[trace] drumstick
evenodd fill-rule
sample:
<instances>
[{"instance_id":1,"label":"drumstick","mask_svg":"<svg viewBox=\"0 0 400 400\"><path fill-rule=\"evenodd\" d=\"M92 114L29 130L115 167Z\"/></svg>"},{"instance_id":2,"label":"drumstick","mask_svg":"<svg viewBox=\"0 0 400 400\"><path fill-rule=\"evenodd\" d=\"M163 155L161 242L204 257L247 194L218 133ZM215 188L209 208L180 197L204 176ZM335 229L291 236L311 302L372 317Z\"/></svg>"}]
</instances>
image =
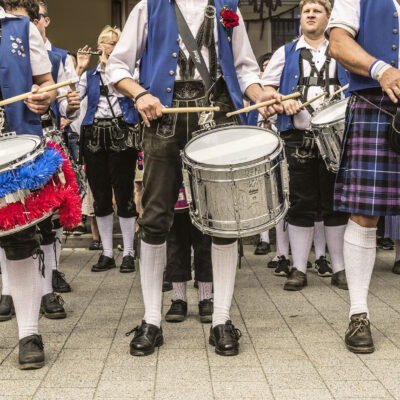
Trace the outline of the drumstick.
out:
<instances>
[{"instance_id":1,"label":"drumstick","mask_svg":"<svg viewBox=\"0 0 400 400\"><path fill-rule=\"evenodd\" d=\"M349 84L346 85L342 87L331 95L330 94L330 98L331 98L337 95L338 94L339 94L349 88Z\"/></svg>"},{"instance_id":2,"label":"drumstick","mask_svg":"<svg viewBox=\"0 0 400 400\"><path fill-rule=\"evenodd\" d=\"M272 105L273 105L278 101L275 99L267 101L266 101L262 103L240 109L236 111L227 113L226 116L229 117L242 113L251 111L257 109ZM283 101L299 97L302 95L298 92L292 94L291 95L283 96L281 101Z\"/></svg>"},{"instance_id":3,"label":"drumstick","mask_svg":"<svg viewBox=\"0 0 400 400\"><path fill-rule=\"evenodd\" d=\"M220 111L220 107L216 106L217 107L191 107L183 108L185 107L179 108L163 108L162 111L163 114L169 114L178 113L176 114L185 113L193 113L207 111Z\"/></svg>"},{"instance_id":4,"label":"drumstick","mask_svg":"<svg viewBox=\"0 0 400 400\"><path fill-rule=\"evenodd\" d=\"M58 100L68 96L69 94L70 93L65 93L67 94L60 95L55 98ZM71 92L71 94L75 94L80 92L78 91L75 91Z\"/></svg>"},{"instance_id":5,"label":"drumstick","mask_svg":"<svg viewBox=\"0 0 400 400\"><path fill-rule=\"evenodd\" d=\"M302 109L306 107L315 101L329 94L328 92L323 92L322 94L310 100L305 103L303 103L300 107L300 109Z\"/></svg>"},{"instance_id":6,"label":"drumstick","mask_svg":"<svg viewBox=\"0 0 400 400\"><path fill-rule=\"evenodd\" d=\"M78 82L78 79L73 79L45 87L41 88L35 93L29 92L13 97L0 101L0 106L2 106L10 104L27 99L30 96L35 94L39 94L55 90L62 87L72 85Z\"/></svg>"}]
</instances>

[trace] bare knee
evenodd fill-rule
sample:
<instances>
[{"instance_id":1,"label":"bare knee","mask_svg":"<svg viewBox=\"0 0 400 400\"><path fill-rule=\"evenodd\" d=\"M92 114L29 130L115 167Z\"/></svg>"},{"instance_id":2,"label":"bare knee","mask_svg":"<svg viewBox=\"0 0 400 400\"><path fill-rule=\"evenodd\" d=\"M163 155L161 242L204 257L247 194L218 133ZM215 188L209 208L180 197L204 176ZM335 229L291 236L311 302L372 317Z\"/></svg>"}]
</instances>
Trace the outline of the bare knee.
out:
<instances>
[{"instance_id":1,"label":"bare knee","mask_svg":"<svg viewBox=\"0 0 400 400\"><path fill-rule=\"evenodd\" d=\"M350 219L359 225L366 228L375 228L377 225L379 220L379 216L371 216L356 214L352 214Z\"/></svg>"}]
</instances>

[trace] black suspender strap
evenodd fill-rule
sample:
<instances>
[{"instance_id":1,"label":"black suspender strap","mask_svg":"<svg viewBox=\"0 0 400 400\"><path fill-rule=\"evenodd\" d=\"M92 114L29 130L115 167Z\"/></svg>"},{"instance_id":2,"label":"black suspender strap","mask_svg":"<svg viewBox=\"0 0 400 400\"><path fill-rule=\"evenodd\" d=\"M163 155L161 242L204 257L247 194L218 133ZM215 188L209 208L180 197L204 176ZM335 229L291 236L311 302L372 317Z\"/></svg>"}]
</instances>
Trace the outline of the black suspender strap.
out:
<instances>
[{"instance_id":1,"label":"black suspender strap","mask_svg":"<svg viewBox=\"0 0 400 400\"><path fill-rule=\"evenodd\" d=\"M101 85L101 94L106 97L107 101L114 119L116 119L116 116L113 109L109 96L108 88L104 83L101 74L101 73L99 70Z\"/></svg>"}]
</instances>

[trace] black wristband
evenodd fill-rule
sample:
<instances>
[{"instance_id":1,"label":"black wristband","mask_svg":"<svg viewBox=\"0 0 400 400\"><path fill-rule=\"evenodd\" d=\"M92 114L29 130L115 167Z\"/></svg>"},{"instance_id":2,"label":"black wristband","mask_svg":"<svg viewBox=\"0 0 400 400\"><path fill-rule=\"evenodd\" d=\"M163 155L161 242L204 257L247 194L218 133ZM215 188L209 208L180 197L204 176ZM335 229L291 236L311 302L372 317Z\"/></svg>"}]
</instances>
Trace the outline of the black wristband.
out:
<instances>
[{"instance_id":1,"label":"black wristband","mask_svg":"<svg viewBox=\"0 0 400 400\"><path fill-rule=\"evenodd\" d=\"M135 97L134 101L135 105L139 99L145 95L149 94L149 92L147 91L143 91L145 92L142 92Z\"/></svg>"}]
</instances>

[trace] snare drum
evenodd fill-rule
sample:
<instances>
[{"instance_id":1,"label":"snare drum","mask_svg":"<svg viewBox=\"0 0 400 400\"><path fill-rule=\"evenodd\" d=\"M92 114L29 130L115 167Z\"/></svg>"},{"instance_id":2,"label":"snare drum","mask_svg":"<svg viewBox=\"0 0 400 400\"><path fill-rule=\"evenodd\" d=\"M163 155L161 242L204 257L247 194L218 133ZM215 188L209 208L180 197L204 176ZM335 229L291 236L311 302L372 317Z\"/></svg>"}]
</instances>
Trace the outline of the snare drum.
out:
<instances>
[{"instance_id":1,"label":"snare drum","mask_svg":"<svg viewBox=\"0 0 400 400\"><path fill-rule=\"evenodd\" d=\"M187 199L193 224L203 233L218 237L235 238L250 236L266 230L277 224L287 214L289 202L288 170L282 140L272 131L250 126L228 126L209 131L193 138L185 147L182 153L184 181Z\"/></svg>"},{"instance_id":2,"label":"snare drum","mask_svg":"<svg viewBox=\"0 0 400 400\"><path fill-rule=\"evenodd\" d=\"M18 135L14 133L0 135L0 237L16 233L38 223L59 210L61 223L66 227L76 226L80 219L80 200L71 166L66 156L56 144L45 141L38 136L30 135Z\"/></svg>"},{"instance_id":3,"label":"snare drum","mask_svg":"<svg viewBox=\"0 0 400 400\"><path fill-rule=\"evenodd\" d=\"M338 172L341 152L341 146L343 139L345 124L345 115L349 99L347 98L330 105L321 110L315 112L312 117L311 122L311 128L314 134L321 156L325 162L328 170L334 173Z\"/></svg>"}]
</instances>

